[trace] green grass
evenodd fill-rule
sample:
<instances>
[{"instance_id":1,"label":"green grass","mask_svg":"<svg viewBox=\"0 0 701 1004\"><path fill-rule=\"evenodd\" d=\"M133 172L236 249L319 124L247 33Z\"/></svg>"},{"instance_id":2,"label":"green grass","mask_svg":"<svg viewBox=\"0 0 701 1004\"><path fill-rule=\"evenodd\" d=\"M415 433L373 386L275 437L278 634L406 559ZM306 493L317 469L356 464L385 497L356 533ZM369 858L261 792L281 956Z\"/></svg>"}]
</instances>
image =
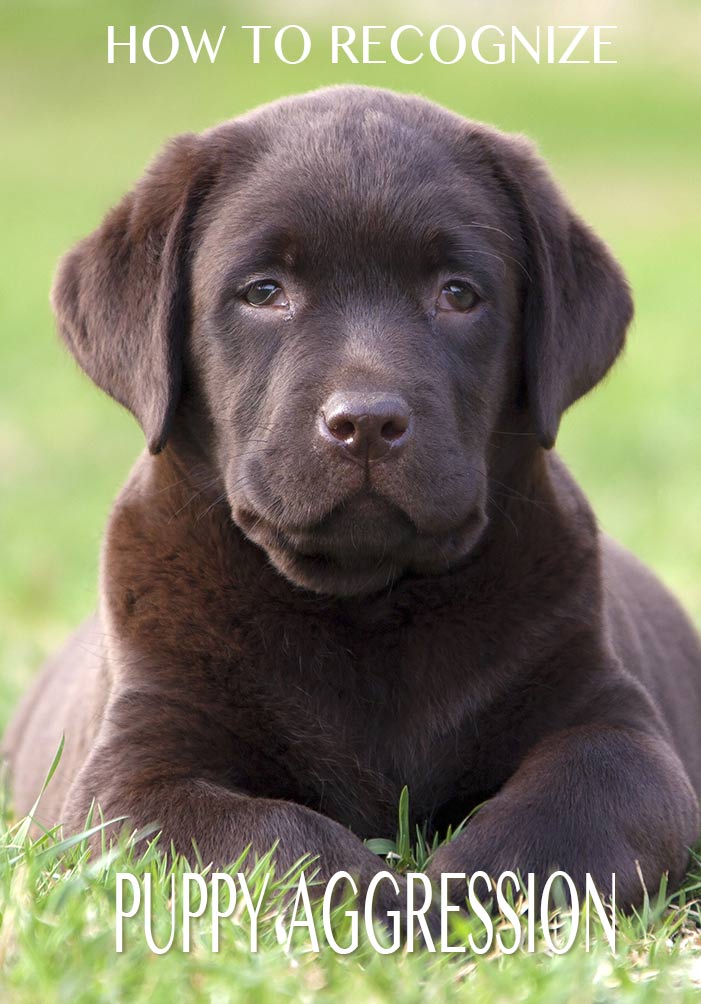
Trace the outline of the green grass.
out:
<instances>
[{"instance_id":1,"label":"green grass","mask_svg":"<svg viewBox=\"0 0 701 1004\"><path fill-rule=\"evenodd\" d=\"M279 878L271 877L274 852L255 862L244 856L225 870L234 879L243 870L253 902L260 905L256 950L252 952L251 921L238 896L232 915L219 921L217 952L213 952L211 911L189 922L189 952L183 951L182 874L197 871L209 883L212 874L193 858L164 859L155 836L146 853L135 854L130 839L90 857L81 837L62 840L55 830L31 842L26 819L5 828L0 836L0 965L7 997L19 1004L143 1000L156 1004L173 1000L273 1003L282 1000L357 1000L379 1002L473 1001L477 1004L522 1001L563 1004L591 1001L696 1001L701 974L700 915L701 859L696 854L684 888L671 897L663 890L635 914L616 918L616 954L612 953L599 922L592 923L589 951L584 946L585 915L581 910L576 940L567 955L554 955L539 932L532 953L477 955L469 949L469 937L482 946L485 928L473 914L450 919L448 945L468 945L466 953L399 949L391 955L381 956L369 942L361 922L358 948L351 955L339 955L326 944L318 903L311 912L322 950L313 952L306 928L289 937L289 908L303 868L313 876L313 862L302 862ZM116 908L117 874L131 872L141 888L150 880L152 893L149 929L156 947L166 947L175 928L172 946L164 955L155 956L147 944L144 903L134 917L123 922L123 952L116 952ZM430 852L418 833L409 832L406 813L400 813L397 840L383 842L389 865L400 872L424 868ZM337 943L347 945L351 933L345 911L357 907L349 900L333 909L331 923ZM573 916L562 908L549 916L553 940L565 937ZM388 932L376 927L375 936L386 949L392 947ZM513 940L512 928L495 926L508 946ZM123 895L127 913L132 905L130 889ZM202 902L195 892L191 906L195 914Z\"/></svg>"},{"instance_id":2,"label":"green grass","mask_svg":"<svg viewBox=\"0 0 701 1004\"><path fill-rule=\"evenodd\" d=\"M313 16L209 0L203 3L164 2L78 5L30 1L0 8L0 109L3 123L0 180L0 729L39 663L95 605L98 546L109 507L142 443L133 421L89 385L56 342L46 296L57 256L97 222L136 177L164 139L180 131L203 128L265 100L328 83L352 81L419 91L469 116L534 136L579 210L609 241L630 275L638 309L627 352L609 380L566 418L558 447L588 492L604 526L654 567L701 623L701 534L698 517L701 465L698 317L698 265L701 249L701 207L697 190L701 145L698 65L660 27L661 14L645 2L620 14L621 64L615 67L435 66L330 67L320 55L300 67L250 66L238 44L213 66L178 62L166 67L105 65L105 24L189 24L194 31L223 24L313 22ZM136 942L119 958L113 951L114 875L129 857L87 864L79 848L57 851L48 837L38 847L18 838L18 825L0 834L0 1000L170 1000L178 990L204 1000L319 998L334 1000L540 1000L679 999L701 964L698 907L675 902L632 921L620 920L620 956L613 960L603 947L588 956L579 945L563 958L532 956L458 961L414 956L384 960L367 951L343 960L329 953L288 959L269 936L257 958L245 950L245 932L233 926L227 951L209 958L203 931L192 954L153 958ZM488 5L473 5L460 22L467 27L496 20ZM379 9L370 20L391 25L415 18ZM667 16L683 27L692 14L689 5L670 6ZM400 861L407 865L417 842L402 831ZM151 857L128 865L141 873L158 867ZM698 895L698 861L685 896ZM345 10L336 21L369 20Z\"/></svg>"}]
</instances>

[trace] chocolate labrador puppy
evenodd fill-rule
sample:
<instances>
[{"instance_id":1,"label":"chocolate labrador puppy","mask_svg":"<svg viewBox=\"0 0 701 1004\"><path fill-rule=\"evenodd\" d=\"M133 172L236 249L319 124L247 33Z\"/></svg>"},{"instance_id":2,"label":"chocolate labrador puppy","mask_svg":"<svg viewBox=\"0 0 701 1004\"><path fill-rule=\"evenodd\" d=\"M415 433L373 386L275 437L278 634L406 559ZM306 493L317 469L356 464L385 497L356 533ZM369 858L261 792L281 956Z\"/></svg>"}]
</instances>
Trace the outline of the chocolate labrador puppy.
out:
<instances>
[{"instance_id":1,"label":"chocolate labrador puppy","mask_svg":"<svg viewBox=\"0 0 701 1004\"><path fill-rule=\"evenodd\" d=\"M346 86L283 100L199 135L183 135L168 145L130 194L60 264L52 295L62 337L86 373L139 420L148 444L112 510L103 547L99 609L43 672L5 737L18 811L30 808L63 732L66 752L39 812L40 821L81 829L94 801L108 818L127 815L129 829L156 821L178 850L221 864L279 841L276 861L283 869L305 854L319 855L322 877L346 868L365 882L384 866L362 839L394 833L398 795L408 785L414 817L439 833L485 802L458 837L435 853L429 873L565 870L580 884L588 871L605 888L616 873L618 903L633 905L667 873L678 882L699 829L698 793L701 789L701 650L693 629L673 597L634 557L601 534L585 497L552 450L562 413L604 376L621 350L633 307L624 275L605 246L571 210L531 146L414 97Z\"/></svg>"}]
</instances>

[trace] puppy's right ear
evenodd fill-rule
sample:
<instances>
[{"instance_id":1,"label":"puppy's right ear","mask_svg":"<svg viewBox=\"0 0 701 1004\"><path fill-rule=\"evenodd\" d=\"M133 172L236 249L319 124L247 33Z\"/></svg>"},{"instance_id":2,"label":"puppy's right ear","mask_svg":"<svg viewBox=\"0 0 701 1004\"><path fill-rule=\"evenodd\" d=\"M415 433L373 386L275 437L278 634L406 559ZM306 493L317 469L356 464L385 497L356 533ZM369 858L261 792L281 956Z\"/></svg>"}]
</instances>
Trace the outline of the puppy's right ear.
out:
<instances>
[{"instance_id":1,"label":"puppy's right ear","mask_svg":"<svg viewBox=\"0 0 701 1004\"><path fill-rule=\"evenodd\" d=\"M494 174L516 213L523 249L522 267L526 278L522 309L524 396L539 443L545 448L553 447L563 412L590 390L604 377L621 351L633 310L631 293L623 271L606 246L572 210L530 142L480 126L471 131L488 153Z\"/></svg>"},{"instance_id":2,"label":"puppy's right ear","mask_svg":"<svg viewBox=\"0 0 701 1004\"><path fill-rule=\"evenodd\" d=\"M183 135L170 143L131 192L110 212L97 230L83 240L61 260L50 297L62 337L86 373L100 387L133 413L143 428L150 452L158 453L165 445L180 392L183 345L189 321L189 278L190 236L197 211L211 184L214 169L205 139L194 135Z\"/></svg>"}]
</instances>

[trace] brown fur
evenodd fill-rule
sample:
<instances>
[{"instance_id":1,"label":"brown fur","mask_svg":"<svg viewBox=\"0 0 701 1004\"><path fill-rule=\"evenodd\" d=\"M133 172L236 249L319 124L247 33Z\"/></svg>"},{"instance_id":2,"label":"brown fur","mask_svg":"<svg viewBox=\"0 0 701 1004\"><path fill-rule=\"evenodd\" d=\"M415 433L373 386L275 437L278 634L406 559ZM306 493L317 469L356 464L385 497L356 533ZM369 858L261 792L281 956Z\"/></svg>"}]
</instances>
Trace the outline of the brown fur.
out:
<instances>
[{"instance_id":1,"label":"brown fur","mask_svg":"<svg viewBox=\"0 0 701 1004\"><path fill-rule=\"evenodd\" d=\"M319 853L324 875L345 867L366 879L382 866L360 838L393 834L398 793L408 784L414 818L441 830L487 800L459 837L436 853L430 873L564 868L579 882L590 871L604 887L615 870L619 902L635 904L642 895L635 862L652 890L666 870L678 882L699 829L701 774L701 652L694 631L674 600L636 560L599 533L588 503L551 448L564 410L603 377L620 351L633 306L622 272L602 243L573 215L530 146L415 99L354 87L285 100L201 135L175 140L101 226L62 261L52 296L62 335L88 375L138 417L149 444L112 510L102 557L99 612L48 666L5 736L18 811L30 807L63 730L67 752L39 813L42 821L79 829L95 799L108 817L128 815L130 828L156 821L181 852L196 841L205 860L229 862L250 843L261 852L279 838L278 864ZM407 433L380 452L355 453L329 431L325 403L341 391L347 401L400 401L410 417ZM456 274L472 282L480 297L469 312L437 309L437 290ZM289 297L287 307L253 307L244 299L247 282L274 277Z\"/></svg>"}]
</instances>

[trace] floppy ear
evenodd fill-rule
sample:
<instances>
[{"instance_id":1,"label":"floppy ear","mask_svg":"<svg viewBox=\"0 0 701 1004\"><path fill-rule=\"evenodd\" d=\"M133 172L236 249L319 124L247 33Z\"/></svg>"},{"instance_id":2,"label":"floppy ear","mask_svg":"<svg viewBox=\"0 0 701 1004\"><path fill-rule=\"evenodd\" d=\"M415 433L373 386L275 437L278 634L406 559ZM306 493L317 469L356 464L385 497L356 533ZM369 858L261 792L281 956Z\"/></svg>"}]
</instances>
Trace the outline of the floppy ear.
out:
<instances>
[{"instance_id":1,"label":"floppy ear","mask_svg":"<svg viewBox=\"0 0 701 1004\"><path fill-rule=\"evenodd\" d=\"M183 344L189 321L189 237L198 206L208 188L210 171L201 137L185 134L170 143L131 192L107 215L101 226L61 259L50 297L61 335L79 363L96 384L132 412L143 427L150 452L157 453L164 447L180 392Z\"/></svg>"},{"instance_id":2,"label":"floppy ear","mask_svg":"<svg viewBox=\"0 0 701 1004\"><path fill-rule=\"evenodd\" d=\"M601 380L622 349L627 328L634 312L631 294L624 273L602 240L572 211L528 140L492 133L494 166L518 213L525 249L525 296L523 306L523 337L525 398L540 444L547 449L554 445L562 413Z\"/></svg>"}]
</instances>

